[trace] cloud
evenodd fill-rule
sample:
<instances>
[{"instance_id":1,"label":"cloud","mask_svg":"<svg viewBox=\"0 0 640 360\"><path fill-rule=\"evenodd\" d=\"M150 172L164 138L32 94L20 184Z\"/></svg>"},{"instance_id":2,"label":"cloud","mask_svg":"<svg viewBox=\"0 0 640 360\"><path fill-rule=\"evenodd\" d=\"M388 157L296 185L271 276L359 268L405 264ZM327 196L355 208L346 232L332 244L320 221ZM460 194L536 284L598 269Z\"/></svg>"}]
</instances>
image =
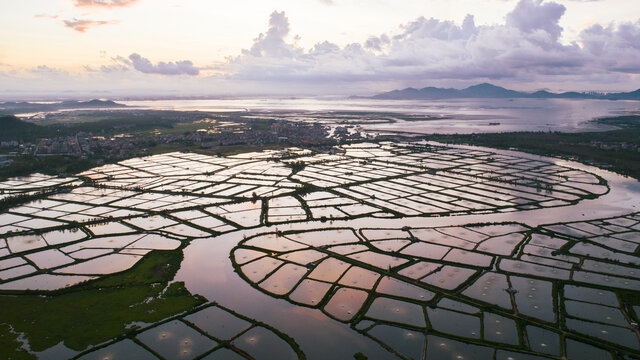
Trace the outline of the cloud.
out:
<instances>
[{"instance_id":1,"label":"cloud","mask_svg":"<svg viewBox=\"0 0 640 360\"><path fill-rule=\"evenodd\" d=\"M199 74L200 69L194 66L192 62L187 60L183 61L169 62L167 63L163 62L159 62L155 65L151 63L151 61L146 58L144 58L138 54L134 53L128 57L133 68L143 73L150 74L175 75L190 75L194 76Z\"/></svg>"},{"instance_id":2,"label":"cloud","mask_svg":"<svg viewBox=\"0 0 640 360\"><path fill-rule=\"evenodd\" d=\"M112 64L108 65L102 65L99 67L85 66L83 67L86 72L93 73L102 73L106 74L117 73L121 73L126 72L131 70L132 69L128 66L120 64Z\"/></svg>"},{"instance_id":3,"label":"cloud","mask_svg":"<svg viewBox=\"0 0 640 360\"><path fill-rule=\"evenodd\" d=\"M486 81L517 89L530 90L545 88L556 90L629 90L637 88L640 70L640 21L591 26L578 34L575 42L563 42L560 20L567 10L556 1L519 0L500 24L478 25L470 14L461 22L421 17L400 25L392 31L364 38L359 42L341 45L328 41L321 41L310 47L301 47L284 12L276 11L270 14L264 31L235 56L207 67L197 67L191 61L153 62L135 53L127 57L110 57L100 54L106 64L85 68L86 72L65 74L45 67L17 73L0 72L0 88L55 92L59 89L112 90L119 94L184 96L197 95L245 95L366 94L394 88L429 86L462 87ZM192 75L176 76L170 81L159 75Z\"/></svg>"},{"instance_id":4,"label":"cloud","mask_svg":"<svg viewBox=\"0 0 640 360\"><path fill-rule=\"evenodd\" d=\"M640 20L634 23L630 22L623 23L616 26L612 25L605 27L601 25L594 25L584 30L580 34L580 39L585 51L601 68L605 68L613 71L625 73L640 74L640 39Z\"/></svg>"},{"instance_id":5,"label":"cloud","mask_svg":"<svg viewBox=\"0 0 640 360\"><path fill-rule=\"evenodd\" d=\"M506 22L507 26L511 26L527 33L531 33L537 31L543 31L551 35L555 39L559 38L563 30L558 24L559 20L564 14L566 9L563 5L552 2L543 3L543 0L521 0L513 11L507 15Z\"/></svg>"},{"instance_id":6,"label":"cloud","mask_svg":"<svg viewBox=\"0 0 640 360\"><path fill-rule=\"evenodd\" d=\"M461 24L437 19L420 17L408 23L401 25L398 32L371 36L362 43L353 43L342 47L327 41L320 43L309 49L301 48L288 38L291 31L285 12L271 13L267 32L259 35L251 47L218 68L231 79L283 83L306 82L310 84L328 83L343 84L352 82L414 84L418 86L444 80L465 81L503 80L508 82L565 81L571 78L581 82L585 75L618 78L614 73L640 73L640 64L633 60L640 58L640 22L591 28L583 31L580 42L566 44L560 41L563 29L558 23L567 9L562 5L551 1L535 0L520 0L502 24L477 26L472 15L468 15Z\"/></svg>"},{"instance_id":7,"label":"cloud","mask_svg":"<svg viewBox=\"0 0 640 360\"><path fill-rule=\"evenodd\" d=\"M127 58L120 56L110 57L110 63L105 65L95 66L85 65L83 67L86 72L94 74L98 73L105 74L114 74L123 75L123 73L127 72L131 73L134 69L132 61ZM106 52L101 51L101 57L106 57Z\"/></svg>"},{"instance_id":8,"label":"cloud","mask_svg":"<svg viewBox=\"0 0 640 360\"><path fill-rule=\"evenodd\" d=\"M129 6L137 2L139 0L75 0L75 6L80 7L98 7L107 8L122 7Z\"/></svg>"},{"instance_id":9,"label":"cloud","mask_svg":"<svg viewBox=\"0 0 640 360\"><path fill-rule=\"evenodd\" d=\"M117 21L97 21L85 19L74 19L72 20L63 20L65 26L82 33L86 32L90 28L98 26L117 23Z\"/></svg>"},{"instance_id":10,"label":"cloud","mask_svg":"<svg viewBox=\"0 0 640 360\"><path fill-rule=\"evenodd\" d=\"M378 37L372 36L368 38L364 44L364 47L371 50L382 51L382 47L387 45L391 42L388 36L383 34L382 36Z\"/></svg>"},{"instance_id":11,"label":"cloud","mask_svg":"<svg viewBox=\"0 0 640 360\"><path fill-rule=\"evenodd\" d=\"M40 65L36 67L29 70L30 71L36 73L56 73L60 72L60 70L44 65Z\"/></svg>"},{"instance_id":12,"label":"cloud","mask_svg":"<svg viewBox=\"0 0 640 360\"><path fill-rule=\"evenodd\" d=\"M39 65L39 66L26 70L29 74L45 78L66 78L70 75L67 71L55 68L50 67L45 65Z\"/></svg>"},{"instance_id":13,"label":"cloud","mask_svg":"<svg viewBox=\"0 0 640 360\"><path fill-rule=\"evenodd\" d=\"M291 57L296 50L294 46L286 43L285 39L288 35L290 31L289 21L284 12L279 12L275 11L270 15L269 26L267 33L262 33L255 39L252 47L248 50L243 50L243 54L247 56L260 57Z\"/></svg>"},{"instance_id":14,"label":"cloud","mask_svg":"<svg viewBox=\"0 0 640 360\"><path fill-rule=\"evenodd\" d=\"M43 18L56 19L60 16L56 15L39 14L38 14L33 17L38 18Z\"/></svg>"}]
</instances>

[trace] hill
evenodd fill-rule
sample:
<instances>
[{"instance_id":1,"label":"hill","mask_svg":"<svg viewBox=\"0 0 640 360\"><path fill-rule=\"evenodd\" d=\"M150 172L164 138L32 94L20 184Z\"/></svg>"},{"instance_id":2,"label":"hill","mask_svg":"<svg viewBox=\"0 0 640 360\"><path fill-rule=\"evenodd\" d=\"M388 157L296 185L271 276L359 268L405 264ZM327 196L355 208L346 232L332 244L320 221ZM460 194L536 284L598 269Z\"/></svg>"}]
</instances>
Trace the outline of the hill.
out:
<instances>
[{"instance_id":1,"label":"hill","mask_svg":"<svg viewBox=\"0 0 640 360\"><path fill-rule=\"evenodd\" d=\"M0 103L0 113L9 114L14 114L34 112L53 111L67 109L84 109L107 108L119 108L126 107L126 105L117 103L110 100L101 100L96 99L88 101L67 101L52 103L15 102L10 102Z\"/></svg>"},{"instance_id":2,"label":"hill","mask_svg":"<svg viewBox=\"0 0 640 360\"><path fill-rule=\"evenodd\" d=\"M494 98L521 98L550 99L591 99L614 100L640 100L640 89L632 92L614 93L574 92L554 93L546 91L538 91L533 93L510 90L502 87L487 83L483 83L462 89L427 87L421 89L409 88L382 93L370 98L375 99L393 100L444 99Z\"/></svg>"},{"instance_id":3,"label":"hill","mask_svg":"<svg viewBox=\"0 0 640 360\"><path fill-rule=\"evenodd\" d=\"M24 121L10 115L6 116L0 116L0 134L0 141L18 140L25 141L33 140L42 137L46 137L51 132L48 128Z\"/></svg>"}]
</instances>

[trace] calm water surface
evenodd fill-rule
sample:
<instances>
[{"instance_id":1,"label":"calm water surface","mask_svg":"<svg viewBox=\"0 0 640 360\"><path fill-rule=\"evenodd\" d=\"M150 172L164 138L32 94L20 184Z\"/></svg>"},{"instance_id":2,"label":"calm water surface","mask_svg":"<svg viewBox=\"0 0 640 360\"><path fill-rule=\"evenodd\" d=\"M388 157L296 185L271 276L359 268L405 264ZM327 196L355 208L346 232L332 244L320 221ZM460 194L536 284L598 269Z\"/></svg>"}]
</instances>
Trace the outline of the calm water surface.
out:
<instances>
[{"instance_id":1,"label":"calm water surface","mask_svg":"<svg viewBox=\"0 0 640 360\"><path fill-rule=\"evenodd\" d=\"M401 100L391 101L385 100L351 99L346 100L309 98L310 99L242 99L121 101L126 105L158 110L211 111L340 111L390 112L425 115L448 118L444 120L416 121L408 122L397 119L397 123L369 125L364 127L371 130L404 131L420 133L462 133L528 131L556 131L569 132L601 130L607 128L588 122L596 118L607 116L616 116L640 111L640 102L632 101L577 100L559 99L467 99L445 100Z\"/></svg>"},{"instance_id":2,"label":"calm water surface","mask_svg":"<svg viewBox=\"0 0 640 360\"><path fill-rule=\"evenodd\" d=\"M275 298L251 286L236 273L229 258L229 253L243 238L270 231L305 230L330 227L341 228L398 228L402 226L417 227L430 227L513 221L533 227L543 224L586 220L623 215L640 210L640 185L637 181L606 171L580 164L516 152L492 150L495 152L539 160L553 161L557 164L595 173L607 180L611 189L608 193L593 200L584 200L573 206L498 214L476 215L435 218L376 219L368 218L321 223L315 222L282 224L230 233L216 238L195 240L184 251L185 258L174 281L184 281L189 291L205 296L208 300L217 302L224 306L232 307L243 314L272 325L285 333L293 335L308 359L351 358L351 354L361 351L372 359L392 359L397 358L370 338L350 329L348 325L332 319L320 310L297 306L282 299ZM458 352L463 351L464 345L460 343L453 346ZM456 323L455 328L463 330L470 326ZM518 336L505 331L509 337ZM551 307L542 307L547 311L551 311ZM428 355L427 359L440 359ZM487 150L479 147L468 148Z\"/></svg>"}]
</instances>

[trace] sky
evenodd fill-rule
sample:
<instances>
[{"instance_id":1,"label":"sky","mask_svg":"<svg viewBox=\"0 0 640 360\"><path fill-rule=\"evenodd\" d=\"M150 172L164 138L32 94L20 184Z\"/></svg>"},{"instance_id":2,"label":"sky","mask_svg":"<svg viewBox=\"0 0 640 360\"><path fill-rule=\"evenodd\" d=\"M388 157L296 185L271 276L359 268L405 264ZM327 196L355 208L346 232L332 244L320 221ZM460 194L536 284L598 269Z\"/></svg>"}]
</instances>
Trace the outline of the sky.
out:
<instances>
[{"instance_id":1,"label":"sky","mask_svg":"<svg viewBox=\"0 0 640 360\"><path fill-rule=\"evenodd\" d=\"M640 87L640 2L623 0L234 0L0 0L0 99L168 97L367 95L399 88L434 86L462 88L483 81L523 91L547 90L556 91L631 91Z\"/></svg>"}]
</instances>

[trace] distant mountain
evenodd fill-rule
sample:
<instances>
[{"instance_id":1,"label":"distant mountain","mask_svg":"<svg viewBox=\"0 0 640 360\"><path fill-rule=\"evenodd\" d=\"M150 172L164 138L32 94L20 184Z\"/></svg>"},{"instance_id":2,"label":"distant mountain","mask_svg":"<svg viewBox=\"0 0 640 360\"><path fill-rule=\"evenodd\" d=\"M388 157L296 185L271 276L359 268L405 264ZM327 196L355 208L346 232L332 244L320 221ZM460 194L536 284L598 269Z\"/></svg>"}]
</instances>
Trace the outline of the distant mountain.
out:
<instances>
[{"instance_id":1,"label":"distant mountain","mask_svg":"<svg viewBox=\"0 0 640 360\"><path fill-rule=\"evenodd\" d=\"M637 90L632 92L625 93L621 93L617 94L617 96L616 100L636 100L640 99L640 89Z\"/></svg>"},{"instance_id":2,"label":"distant mountain","mask_svg":"<svg viewBox=\"0 0 640 360\"><path fill-rule=\"evenodd\" d=\"M15 114L32 112L53 111L67 109L103 108L115 108L126 107L126 105L121 104L108 100L99 100L96 99L88 101L66 101L54 103L41 103L19 102L10 102L0 103L0 113L11 114Z\"/></svg>"},{"instance_id":3,"label":"distant mountain","mask_svg":"<svg viewBox=\"0 0 640 360\"><path fill-rule=\"evenodd\" d=\"M544 90L531 93L527 92L521 92L507 89L487 83L483 83L462 89L427 87L421 89L409 88L382 93L370 98L374 99L397 100L441 99L490 98L522 98L551 99L555 98L560 99L593 99L616 100L640 100L640 89L633 92L617 93L574 92L552 93Z\"/></svg>"},{"instance_id":4,"label":"distant mountain","mask_svg":"<svg viewBox=\"0 0 640 360\"><path fill-rule=\"evenodd\" d=\"M497 98L509 98L516 97L520 95L520 93L516 91L506 89L501 87L486 83L475 85L459 91L458 93L464 97L473 98L480 98L484 97Z\"/></svg>"}]
</instances>

